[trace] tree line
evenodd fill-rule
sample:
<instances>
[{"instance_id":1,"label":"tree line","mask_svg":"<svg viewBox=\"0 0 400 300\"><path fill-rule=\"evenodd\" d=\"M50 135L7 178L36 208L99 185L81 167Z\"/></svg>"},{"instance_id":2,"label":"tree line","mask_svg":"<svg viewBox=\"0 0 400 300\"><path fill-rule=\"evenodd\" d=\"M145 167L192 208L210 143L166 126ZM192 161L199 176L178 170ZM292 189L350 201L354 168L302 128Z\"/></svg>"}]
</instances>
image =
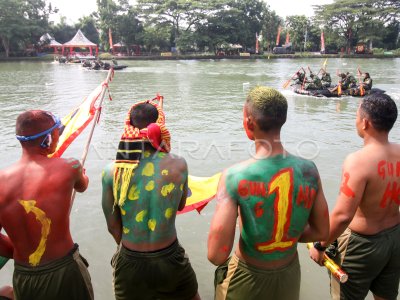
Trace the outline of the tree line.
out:
<instances>
[{"instance_id":1,"label":"tree line","mask_svg":"<svg viewBox=\"0 0 400 300\"><path fill-rule=\"evenodd\" d=\"M133 6L127 0L97 0L97 10L81 18L73 25L67 24L65 16L56 24L49 21L50 15L58 12L57 8L43 0L0 0L0 36L2 51L6 56L23 51L28 48L43 46L39 40L44 33L50 33L60 44L69 41L79 28L93 42L99 45L101 50L110 51L109 31L111 31L114 43L119 42L131 48L136 45L148 53L175 50L183 54L191 52L216 52L220 49L227 49L232 45L242 45L242 51L254 53L257 34L260 51L271 51L277 42L278 27L281 32L278 44L284 44L288 34L294 51L320 51L321 31L324 32L326 49L336 50L343 49L351 50L357 43L365 43L371 47L393 50L399 48L400 16L400 0L335 0L330 4L314 6L314 17L309 18L303 15L288 16L284 19L269 7L268 1L256 0L137 0Z\"/></svg>"}]
</instances>

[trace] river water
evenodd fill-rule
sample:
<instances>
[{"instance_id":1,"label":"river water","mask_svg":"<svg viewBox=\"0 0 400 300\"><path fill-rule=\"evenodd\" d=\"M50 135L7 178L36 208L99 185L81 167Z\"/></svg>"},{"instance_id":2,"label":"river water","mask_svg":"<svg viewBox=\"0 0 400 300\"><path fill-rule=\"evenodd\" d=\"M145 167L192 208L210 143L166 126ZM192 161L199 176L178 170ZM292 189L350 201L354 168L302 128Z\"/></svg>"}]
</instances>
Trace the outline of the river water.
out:
<instances>
[{"instance_id":1,"label":"river water","mask_svg":"<svg viewBox=\"0 0 400 300\"><path fill-rule=\"evenodd\" d=\"M121 133L126 112L132 104L139 100L152 98L158 93L164 96L167 125L171 132L173 152L186 158L191 176L211 176L238 161L248 158L253 150L242 128L242 106L249 88L259 85L272 86L282 91L289 101L288 121L283 128L282 138L289 152L314 160L320 171L324 189L330 210L334 205L339 186L341 165L346 155L362 147L362 140L357 136L354 125L358 99L349 97L326 99L296 95L290 89L282 90L282 84L301 66L308 66L317 72L325 59L307 59L168 61L123 61L130 66L123 71L116 71L110 86L113 101L105 101L100 122L95 130L85 167L90 178L90 186L84 194L77 195L71 214L71 227L74 240L80 244L81 253L88 259L96 297L100 300L113 299L111 258L116 246L107 230L101 207L101 183L100 176L102 168L114 158L117 144ZM0 120L1 124L0 169L19 159L20 147L14 135L16 117L24 110L33 109L49 110L62 117L79 104L108 74L103 71L87 71L76 65L62 65L46 62L2 62L0 66ZM206 259L207 235L215 204L211 202L201 213L191 212L177 217L177 230L180 241L188 253L198 278L200 295L204 299L213 299L213 274L215 268ZM346 59L328 59L327 67L336 81L336 70L356 73L357 66L370 73L374 81L374 86L387 91L400 107L400 59ZM302 269L301 296L306 300L329 299L329 285L326 270L318 266L309 259L304 244L299 244L300 261ZM80 158L89 130L86 130L70 147L63 156ZM11 283L13 265L10 261L0 272L0 286ZM392 142L400 142L400 123L398 119L390 135Z\"/></svg>"}]
</instances>

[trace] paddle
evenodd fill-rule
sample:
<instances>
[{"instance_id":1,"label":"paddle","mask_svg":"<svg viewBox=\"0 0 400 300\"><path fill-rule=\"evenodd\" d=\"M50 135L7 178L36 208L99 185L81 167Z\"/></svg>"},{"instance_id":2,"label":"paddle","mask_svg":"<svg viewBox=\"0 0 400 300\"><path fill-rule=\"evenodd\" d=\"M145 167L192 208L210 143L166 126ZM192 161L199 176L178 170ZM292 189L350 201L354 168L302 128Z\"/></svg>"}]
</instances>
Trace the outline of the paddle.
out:
<instances>
[{"instance_id":1,"label":"paddle","mask_svg":"<svg viewBox=\"0 0 400 300\"><path fill-rule=\"evenodd\" d=\"M284 90L286 87L287 89L287 87L290 83L293 78L302 68L302 67L292 75L283 85Z\"/></svg>"},{"instance_id":2,"label":"paddle","mask_svg":"<svg viewBox=\"0 0 400 300\"><path fill-rule=\"evenodd\" d=\"M305 83L307 78L305 75L303 81L302 83L301 90L304 90ZM304 72L304 74L306 74L306 72L303 67L302 68ZM308 68L310 72L311 73L312 73L309 67Z\"/></svg>"},{"instance_id":3,"label":"paddle","mask_svg":"<svg viewBox=\"0 0 400 300\"><path fill-rule=\"evenodd\" d=\"M342 270L331 258L330 259L326 253L324 253L323 263L325 267L329 270L334 277L338 279L341 283L345 283L348 279L348 277L347 273ZM310 249L314 245L311 243L307 243L307 248Z\"/></svg>"},{"instance_id":4,"label":"paddle","mask_svg":"<svg viewBox=\"0 0 400 300\"><path fill-rule=\"evenodd\" d=\"M361 75L362 73L359 67L358 66L357 70L359 82L360 90L360 96L364 96L365 94L365 92L362 81L361 80Z\"/></svg>"},{"instance_id":5,"label":"paddle","mask_svg":"<svg viewBox=\"0 0 400 300\"><path fill-rule=\"evenodd\" d=\"M322 68L321 67L317 74L317 77L320 73L322 69L323 71L326 72L327 58L326 58L322 66Z\"/></svg>"},{"instance_id":6,"label":"paddle","mask_svg":"<svg viewBox=\"0 0 400 300\"><path fill-rule=\"evenodd\" d=\"M338 96L341 96L342 92L341 79L339 79L337 87ZM339 70L337 68L336 72L337 76L340 76Z\"/></svg>"}]
</instances>

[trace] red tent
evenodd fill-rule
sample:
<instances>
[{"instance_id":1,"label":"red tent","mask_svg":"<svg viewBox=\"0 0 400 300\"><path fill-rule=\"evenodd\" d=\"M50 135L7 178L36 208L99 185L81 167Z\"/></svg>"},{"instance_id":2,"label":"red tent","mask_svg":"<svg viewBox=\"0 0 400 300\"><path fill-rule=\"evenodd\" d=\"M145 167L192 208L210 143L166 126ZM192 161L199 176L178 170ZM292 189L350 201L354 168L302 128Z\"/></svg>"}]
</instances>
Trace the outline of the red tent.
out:
<instances>
[{"instance_id":1,"label":"red tent","mask_svg":"<svg viewBox=\"0 0 400 300\"><path fill-rule=\"evenodd\" d=\"M62 45L62 54L64 54L64 49L65 47L69 47L70 51L70 53L72 53L74 48L76 47L80 47L89 48L90 50L90 55L94 55L92 49L95 48L96 52L96 57L98 54L98 48L97 44L94 43L87 39L80 29L79 29L76 34L71 40L67 42Z\"/></svg>"}]
</instances>

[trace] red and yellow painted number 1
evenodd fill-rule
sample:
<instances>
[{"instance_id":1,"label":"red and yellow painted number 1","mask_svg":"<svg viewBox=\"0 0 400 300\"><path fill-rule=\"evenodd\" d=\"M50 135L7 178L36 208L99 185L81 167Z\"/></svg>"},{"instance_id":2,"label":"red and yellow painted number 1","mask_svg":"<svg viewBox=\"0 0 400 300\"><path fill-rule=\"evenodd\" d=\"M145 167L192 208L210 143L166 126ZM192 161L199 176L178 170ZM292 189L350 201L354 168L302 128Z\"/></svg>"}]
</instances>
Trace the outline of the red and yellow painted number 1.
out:
<instances>
[{"instance_id":1,"label":"red and yellow painted number 1","mask_svg":"<svg viewBox=\"0 0 400 300\"><path fill-rule=\"evenodd\" d=\"M286 234L289 228L290 222L293 193L293 170L289 167L288 169L284 169L276 174L271 180L268 186L268 195L276 193L274 208L274 213L275 217L273 231L271 240L256 244L256 249L261 252L268 252L276 250L284 250L294 245L295 239L287 239Z\"/></svg>"}]
</instances>

